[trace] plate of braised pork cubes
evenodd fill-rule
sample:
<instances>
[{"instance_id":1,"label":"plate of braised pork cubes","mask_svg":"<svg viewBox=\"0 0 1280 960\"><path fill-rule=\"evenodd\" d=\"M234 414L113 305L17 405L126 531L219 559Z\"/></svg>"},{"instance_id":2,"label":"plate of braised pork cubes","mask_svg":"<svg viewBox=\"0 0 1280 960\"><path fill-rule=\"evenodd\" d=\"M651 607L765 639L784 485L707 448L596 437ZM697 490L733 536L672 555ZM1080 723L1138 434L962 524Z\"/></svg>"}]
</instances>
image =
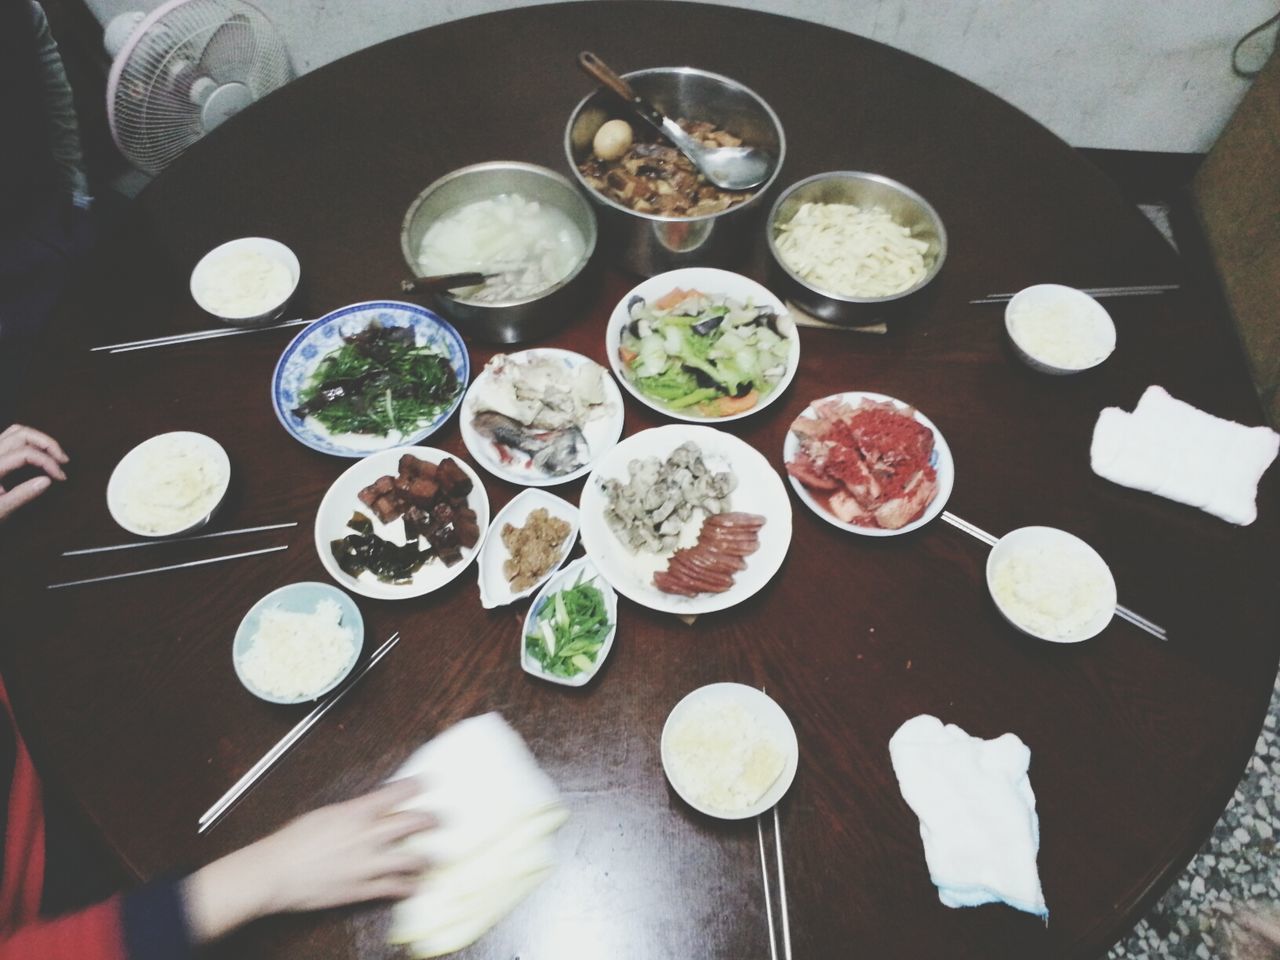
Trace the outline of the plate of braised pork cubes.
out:
<instances>
[{"instance_id":1,"label":"plate of braised pork cubes","mask_svg":"<svg viewBox=\"0 0 1280 960\"><path fill-rule=\"evenodd\" d=\"M334 482L320 503L315 526L316 547L326 571L343 587L365 596L382 599L400 599L424 595L442 587L464 571L477 554L489 523L489 500L480 479L468 464L434 447L408 447L380 452L355 463Z\"/></svg>"},{"instance_id":2,"label":"plate of braised pork cubes","mask_svg":"<svg viewBox=\"0 0 1280 960\"><path fill-rule=\"evenodd\" d=\"M670 425L637 432L606 452L587 479L580 501L581 538L585 549L603 576L618 592L651 609L686 615L706 613L731 607L758 592L780 568L791 539L791 506L778 474L758 451L728 433L705 426Z\"/></svg>"}]
</instances>

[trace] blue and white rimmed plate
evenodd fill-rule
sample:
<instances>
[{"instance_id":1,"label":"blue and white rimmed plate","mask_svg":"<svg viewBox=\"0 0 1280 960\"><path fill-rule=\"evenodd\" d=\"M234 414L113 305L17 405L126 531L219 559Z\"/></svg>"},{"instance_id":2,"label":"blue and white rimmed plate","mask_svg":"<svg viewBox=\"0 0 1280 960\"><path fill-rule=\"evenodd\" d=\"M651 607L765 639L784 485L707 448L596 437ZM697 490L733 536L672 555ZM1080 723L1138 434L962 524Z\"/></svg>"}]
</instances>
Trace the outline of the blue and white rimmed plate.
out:
<instances>
[{"instance_id":1,"label":"blue and white rimmed plate","mask_svg":"<svg viewBox=\"0 0 1280 960\"><path fill-rule=\"evenodd\" d=\"M915 519L901 527L890 529L847 522L834 514L825 501L826 497L808 488L787 470L787 478L800 500L821 519L841 529L864 536L885 537L908 533L929 523L941 513L952 491L955 478L955 466L951 451L941 432L934 423L918 411L899 400L883 394L861 391L851 391L815 400L800 414L800 418L817 418L815 406L826 401L842 401L851 406L857 406L861 400L891 404L902 413L911 412L912 418L932 432L934 441L930 462L936 474L936 492L921 514ZM800 450L800 443L793 431L789 428L783 446L783 463L791 463Z\"/></svg>"},{"instance_id":2,"label":"blue and white rimmed plate","mask_svg":"<svg viewBox=\"0 0 1280 960\"><path fill-rule=\"evenodd\" d=\"M304 328L286 348L276 367L272 384L272 400L276 415L288 433L307 446L320 452L337 456L362 457L382 450L415 444L443 426L461 402L470 374L469 358L466 346L457 331L446 321L433 312L414 304L392 301L371 301L351 305L335 310ZM448 359L458 380L458 390L451 403L428 422L419 424L409 430L380 435L347 433L333 434L313 417L298 417L294 411L301 403L301 395L321 361L343 345L343 337L361 332L375 321L385 327L413 327L417 346L426 346Z\"/></svg>"}]
</instances>

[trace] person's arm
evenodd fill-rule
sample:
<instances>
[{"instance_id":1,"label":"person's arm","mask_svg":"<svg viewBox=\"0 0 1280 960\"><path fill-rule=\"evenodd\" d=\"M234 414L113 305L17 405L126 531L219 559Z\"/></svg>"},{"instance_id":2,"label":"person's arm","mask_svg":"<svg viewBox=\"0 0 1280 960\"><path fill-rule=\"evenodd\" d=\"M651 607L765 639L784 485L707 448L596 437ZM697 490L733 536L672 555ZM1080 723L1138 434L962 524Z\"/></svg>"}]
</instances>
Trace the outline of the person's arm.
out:
<instances>
[{"instance_id":1,"label":"person's arm","mask_svg":"<svg viewBox=\"0 0 1280 960\"><path fill-rule=\"evenodd\" d=\"M420 789L415 781L397 781L365 796L308 813L271 835L193 873L184 883L186 914L194 941L200 943L212 941L251 921L270 914L313 910L373 900L402 899L412 894L427 863L421 856L406 849L401 840L435 825L429 814L398 809Z\"/></svg>"}]
</instances>

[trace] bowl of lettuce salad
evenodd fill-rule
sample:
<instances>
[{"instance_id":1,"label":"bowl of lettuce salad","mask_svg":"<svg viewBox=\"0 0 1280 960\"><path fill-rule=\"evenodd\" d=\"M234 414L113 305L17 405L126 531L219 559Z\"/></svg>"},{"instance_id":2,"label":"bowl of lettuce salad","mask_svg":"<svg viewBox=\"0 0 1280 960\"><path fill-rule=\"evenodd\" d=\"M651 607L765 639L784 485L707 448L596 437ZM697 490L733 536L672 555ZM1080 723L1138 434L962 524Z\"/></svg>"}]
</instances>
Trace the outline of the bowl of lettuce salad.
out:
<instances>
[{"instance_id":1,"label":"bowl of lettuce salad","mask_svg":"<svg viewBox=\"0 0 1280 960\"><path fill-rule=\"evenodd\" d=\"M743 276L714 268L686 268L651 277L630 291L613 310L606 333L606 350L615 375L639 401L664 414L689 422L714 422L738 419L757 412L782 393L793 378L799 361L799 337L783 303L763 286Z\"/></svg>"}]
</instances>

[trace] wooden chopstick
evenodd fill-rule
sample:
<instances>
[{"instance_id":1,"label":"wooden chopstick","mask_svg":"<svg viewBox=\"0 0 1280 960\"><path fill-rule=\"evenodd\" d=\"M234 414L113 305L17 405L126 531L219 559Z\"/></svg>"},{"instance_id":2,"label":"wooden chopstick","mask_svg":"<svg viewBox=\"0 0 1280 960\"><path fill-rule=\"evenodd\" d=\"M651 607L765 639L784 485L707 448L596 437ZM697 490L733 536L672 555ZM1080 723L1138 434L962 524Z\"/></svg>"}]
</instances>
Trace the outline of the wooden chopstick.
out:
<instances>
[{"instance_id":1,"label":"wooden chopstick","mask_svg":"<svg viewBox=\"0 0 1280 960\"><path fill-rule=\"evenodd\" d=\"M153 539L100 547L86 548L65 551L60 555L65 557L101 553L149 546L179 543L288 528L298 526L298 521L282 523L207 533L185 537Z\"/></svg>"},{"instance_id":2,"label":"wooden chopstick","mask_svg":"<svg viewBox=\"0 0 1280 960\"><path fill-rule=\"evenodd\" d=\"M1144 296L1161 294L1181 289L1179 284L1163 284L1161 285L1142 285L1090 288L1078 288L1083 292L1095 298L1106 298L1128 296ZM995 293L979 299L970 300L969 304L985 304L1006 302L1014 297L1015 293Z\"/></svg>"},{"instance_id":3,"label":"wooden chopstick","mask_svg":"<svg viewBox=\"0 0 1280 960\"><path fill-rule=\"evenodd\" d=\"M289 731L198 819L197 833L202 834L213 827L314 725L356 685L367 672L395 646L401 636L397 630L374 652L364 666L352 675L345 683L323 700L305 717Z\"/></svg>"},{"instance_id":4,"label":"wooden chopstick","mask_svg":"<svg viewBox=\"0 0 1280 960\"><path fill-rule=\"evenodd\" d=\"M1166 629L1126 607L1118 604L1115 609L1116 616L1134 625L1160 640L1168 640ZM944 511L939 515L942 520L965 532L989 546L993 546L998 539L989 533L948 511Z\"/></svg>"},{"instance_id":5,"label":"wooden chopstick","mask_svg":"<svg viewBox=\"0 0 1280 960\"><path fill-rule=\"evenodd\" d=\"M116 574L48 584L46 589L53 589L116 580L198 566L264 554L288 549L288 544L279 546L176 564Z\"/></svg>"},{"instance_id":6,"label":"wooden chopstick","mask_svg":"<svg viewBox=\"0 0 1280 960\"><path fill-rule=\"evenodd\" d=\"M108 351L112 354L218 338L263 332L305 325L313 321L304 317L275 324L253 327L227 327L202 330L179 334L91 347L90 352Z\"/></svg>"}]
</instances>

